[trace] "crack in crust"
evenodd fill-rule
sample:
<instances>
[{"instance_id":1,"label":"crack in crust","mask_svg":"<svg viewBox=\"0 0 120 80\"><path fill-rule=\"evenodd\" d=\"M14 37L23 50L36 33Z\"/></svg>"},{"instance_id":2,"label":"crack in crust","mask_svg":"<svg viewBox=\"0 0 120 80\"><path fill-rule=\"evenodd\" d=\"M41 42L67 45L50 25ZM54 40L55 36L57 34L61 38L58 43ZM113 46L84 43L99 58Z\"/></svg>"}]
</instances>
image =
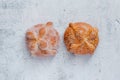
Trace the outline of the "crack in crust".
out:
<instances>
[{"instance_id":1,"label":"crack in crust","mask_svg":"<svg viewBox=\"0 0 120 80\"><path fill-rule=\"evenodd\" d=\"M26 35L26 41L29 52L30 50L31 55L36 56L43 56L54 55L56 54L59 42L59 35L57 31L52 27L53 25L53 23L51 22L49 22L45 24L40 24L36 25L33 27L27 30Z\"/></svg>"},{"instance_id":2,"label":"crack in crust","mask_svg":"<svg viewBox=\"0 0 120 80\"><path fill-rule=\"evenodd\" d=\"M68 51L75 54L86 54L90 53L88 54L93 54L93 53L97 46L99 41L98 34L98 29L96 28L94 28L90 25L86 23L80 22L76 22L78 23L70 23L68 28L66 30L64 34L64 42Z\"/></svg>"}]
</instances>

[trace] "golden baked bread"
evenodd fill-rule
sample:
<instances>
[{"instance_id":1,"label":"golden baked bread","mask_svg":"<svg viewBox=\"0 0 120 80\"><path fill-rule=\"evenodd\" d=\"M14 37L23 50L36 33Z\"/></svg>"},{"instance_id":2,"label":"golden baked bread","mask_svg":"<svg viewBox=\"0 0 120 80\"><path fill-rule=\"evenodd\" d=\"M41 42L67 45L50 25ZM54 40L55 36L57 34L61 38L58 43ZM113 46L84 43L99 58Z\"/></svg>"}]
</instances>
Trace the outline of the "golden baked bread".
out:
<instances>
[{"instance_id":1,"label":"golden baked bread","mask_svg":"<svg viewBox=\"0 0 120 80\"><path fill-rule=\"evenodd\" d=\"M57 49L59 42L59 35L57 31L53 28L53 23L51 22L49 22L45 24L40 24L36 25L31 28L27 30L26 35L26 41L28 49L33 56L42 56L55 55L57 51Z\"/></svg>"},{"instance_id":2,"label":"golden baked bread","mask_svg":"<svg viewBox=\"0 0 120 80\"><path fill-rule=\"evenodd\" d=\"M68 51L74 54L93 54L93 53L97 46L99 41L98 33L98 29L93 27L90 25L86 23L82 22L78 22L74 23L70 23L64 34L64 42Z\"/></svg>"}]
</instances>

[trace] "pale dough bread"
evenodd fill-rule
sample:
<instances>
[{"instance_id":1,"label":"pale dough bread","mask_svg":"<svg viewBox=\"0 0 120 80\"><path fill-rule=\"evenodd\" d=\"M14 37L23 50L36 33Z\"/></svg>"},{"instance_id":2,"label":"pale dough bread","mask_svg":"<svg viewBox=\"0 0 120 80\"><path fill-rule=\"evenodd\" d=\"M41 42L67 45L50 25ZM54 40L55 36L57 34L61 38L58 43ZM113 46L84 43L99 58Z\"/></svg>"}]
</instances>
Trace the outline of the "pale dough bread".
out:
<instances>
[{"instance_id":1,"label":"pale dough bread","mask_svg":"<svg viewBox=\"0 0 120 80\"><path fill-rule=\"evenodd\" d=\"M27 30L26 35L26 41L29 52L30 50L31 55L36 56L45 56L54 55L56 54L59 43L59 35L57 31L53 28L53 24L52 22L48 22L45 24L40 24L36 25L31 28Z\"/></svg>"}]
</instances>

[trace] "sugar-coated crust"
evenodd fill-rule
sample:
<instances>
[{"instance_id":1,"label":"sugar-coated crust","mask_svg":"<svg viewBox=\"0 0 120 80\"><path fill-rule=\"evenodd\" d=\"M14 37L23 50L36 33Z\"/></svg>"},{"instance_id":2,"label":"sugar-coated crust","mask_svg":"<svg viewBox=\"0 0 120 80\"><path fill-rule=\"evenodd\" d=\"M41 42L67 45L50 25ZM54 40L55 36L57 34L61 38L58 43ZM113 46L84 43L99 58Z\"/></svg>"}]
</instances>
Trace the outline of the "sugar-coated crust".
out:
<instances>
[{"instance_id":1,"label":"sugar-coated crust","mask_svg":"<svg viewBox=\"0 0 120 80\"><path fill-rule=\"evenodd\" d=\"M93 27L90 25L86 23L82 22L78 22L74 23L70 23L64 34L64 42L68 51L74 54L93 54L93 53L97 46L99 41L98 33L98 29Z\"/></svg>"},{"instance_id":2,"label":"sugar-coated crust","mask_svg":"<svg viewBox=\"0 0 120 80\"><path fill-rule=\"evenodd\" d=\"M48 22L45 24L40 24L36 25L31 28L27 30L26 35L26 41L29 52L30 50L31 55L36 56L45 56L54 55L56 54L59 42L59 35L57 31L53 28L53 24L52 22Z\"/></svg>"}]
</instances>

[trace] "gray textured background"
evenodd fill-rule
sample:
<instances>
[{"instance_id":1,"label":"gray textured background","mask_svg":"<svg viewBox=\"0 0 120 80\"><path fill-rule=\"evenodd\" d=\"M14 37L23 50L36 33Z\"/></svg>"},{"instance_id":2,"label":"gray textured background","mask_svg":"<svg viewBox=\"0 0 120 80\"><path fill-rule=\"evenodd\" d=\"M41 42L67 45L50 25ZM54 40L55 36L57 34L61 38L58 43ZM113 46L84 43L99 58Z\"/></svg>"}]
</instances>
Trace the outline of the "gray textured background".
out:
<instances>
[{"instance_id":1,"label":"gray textured background","mask_svg":"<svg viewBox=\"0 0 120 80\"><path fill-rule=\"evenodd\" d=\"M120 80L120 34L120 0L0 0L0 80ZM47 23L45 22L50 21L54 22L54 27L59 31L61 38L61 44L58 53L55 57L51 58L34 58L29 55L29 53L26 48L24 38L26 29L36 24L41 23ZM94 26L98 27L100 40L99 44L93 56L88 55L82 56L75 56L67 52L64 46L63 39L63 33L69 22L75 22L78 21L87 22Z\"/></svg>"}]
</instances>

